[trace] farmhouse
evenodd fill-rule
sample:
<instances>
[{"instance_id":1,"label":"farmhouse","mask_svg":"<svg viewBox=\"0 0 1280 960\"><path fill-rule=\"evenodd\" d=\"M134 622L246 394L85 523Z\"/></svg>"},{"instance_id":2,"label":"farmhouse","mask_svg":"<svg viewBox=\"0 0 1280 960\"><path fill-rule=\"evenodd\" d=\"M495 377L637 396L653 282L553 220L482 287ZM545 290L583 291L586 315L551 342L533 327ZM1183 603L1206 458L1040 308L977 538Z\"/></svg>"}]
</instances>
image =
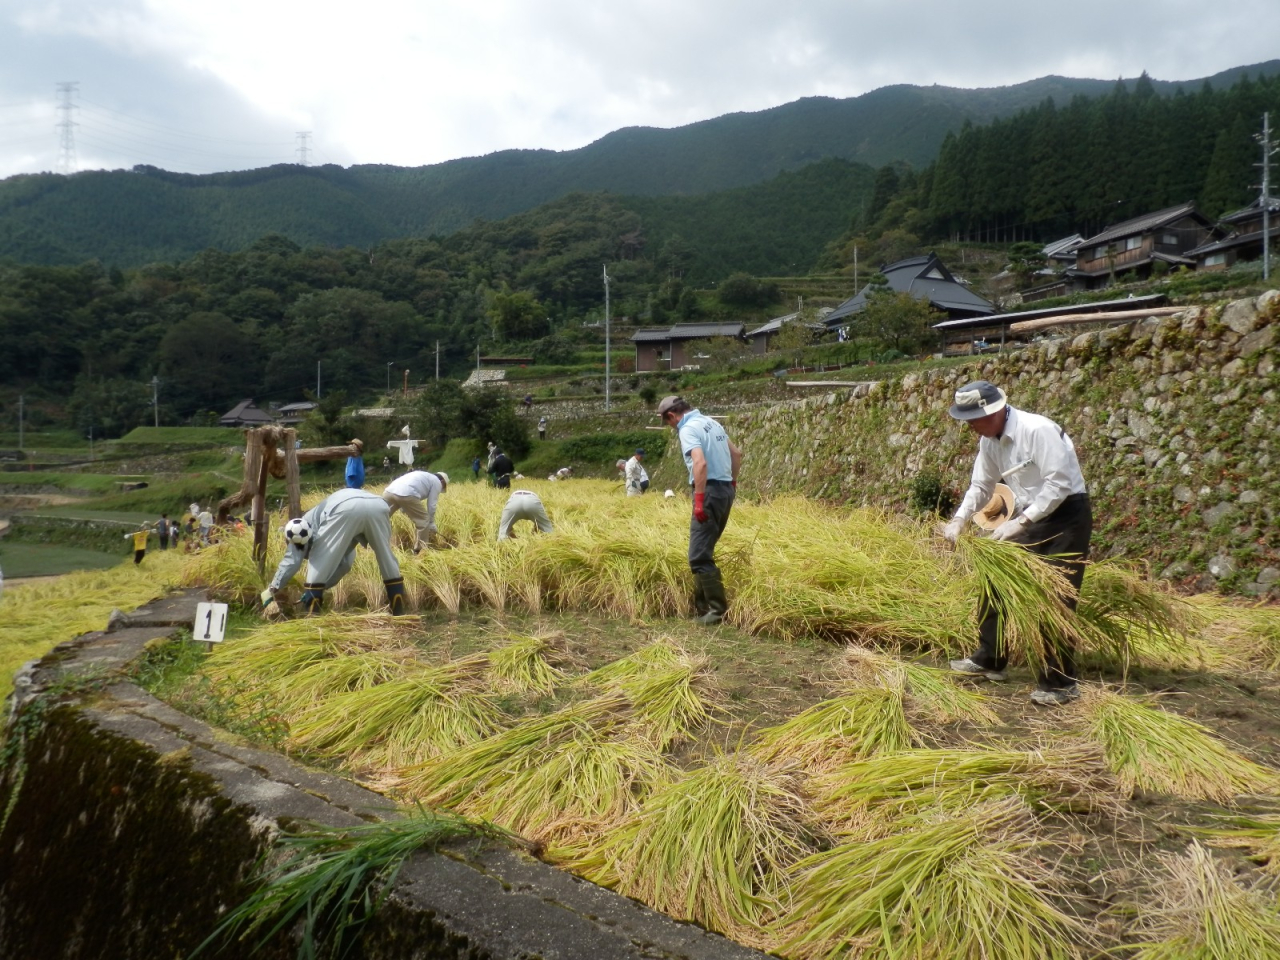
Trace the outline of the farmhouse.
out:
<instances>
[{"instance_id":1,"label":"farmhouse","mask_svg":"<svg viewBox=\"0 0 1280 960\"><path fill-rule=\"evenodd\" d=\"M990 315L996 311L993 304L974 293L952 275L935 253L908 258L882 267L880 271L887 280L889 290L893 292L906 292L919 299L928 301L933 308L947 315L947 319L960 319ZM866 308L875 288L868 284L853 297L841 304L825 318L824 325L830 329L843 326Z\"/></svg>"},{"instance_id":2,"label":"farmhouse","mask_svg":"<svg viewBox=\"0 0 1280 960\"><path fill-rule=\"evenodd\" d=\"M1214 270L1225 270L1240 260L1256 260L1262 257L1264 228L1269 236L1271 245L1280 237L1280 199L1268 197L1265 204L1261 197L1246 207L1221 217L1218 225L1226 235L1221 238L1215 238L1187 252L1187 257L1193 259L1197 269Z\"/></svg>"},{"instance_id":3,"label":"farmhouse","mask_svg":"<svg viewBox=\"0 0 1280 960\"><path fill-rule=\"evenodd\" d=\"M719 337L728 337L742 341L745 328L743 323L693 323L677 324L667 328L641 328L630 339L636 346L636 372L647 372L663 370L678 370L683 367L696 365L696 359L689 349L691 342Z\"/></svg>"},{"instance_id":4,"label":"farmhouse","mask_svg":"<svg viewBox=\"0 0 1280 960\"><path fill-rule=\"evenodd\" d=\"M1170 266L1194 267L1195 261L1188 253L1205 242L1214 229L1210 221L1196 210L1193 201L1114 224L1098 234L1081 241L1076 249L1076 264L1066 272L1082 288L1091 289L1105 286L1121 273L1136 273L1141 276L1148 276L1154 264L1162 262Z\"/></svg>"}]
</instances>

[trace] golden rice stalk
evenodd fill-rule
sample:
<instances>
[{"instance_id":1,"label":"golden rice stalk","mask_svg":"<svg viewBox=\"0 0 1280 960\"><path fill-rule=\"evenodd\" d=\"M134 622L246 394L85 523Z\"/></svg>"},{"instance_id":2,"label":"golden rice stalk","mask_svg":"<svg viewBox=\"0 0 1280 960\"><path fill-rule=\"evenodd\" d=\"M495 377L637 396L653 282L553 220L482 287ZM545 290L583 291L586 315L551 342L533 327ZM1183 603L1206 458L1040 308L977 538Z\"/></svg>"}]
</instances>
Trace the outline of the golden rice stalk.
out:
<instances>
[{"instance_id":1,"label":"golden rice stalk","mask_svg":"<svg viewBox=\"0 0 1280 960\"><path fill-rule=\"evenodd\" d=\"M331 657L310 663L290 675L273 679L265 687L273 696L281 712L292 721L305 715L321 700L342 693L374 687L402 676L414 661L402 655L379 652L370 652Z\"/></svg>"},{"instance_id":2,"label":"golden rice stalk","mask_svg":"<svg viewBox=\"0 0 1280 960\"><path fill-rule=\"evenodd\" d=\"M1209 595L1191 597L1191 603L1204 622L1203 631L1212 647L1224 657L1272 672L1280 672L1280 608L1267 604L1245 605Z\"/></svg>"},{"instance_id":3,"label":"golden rice stalk","mask_svg":"<svg viewBox=\"0 0 1280 960\"><path fill-rule=\"evenodd\" d=\"M781 876L790 865L816 848L814 821L792 775L765 767L743 754L721 756L705 768L694 770L655 790L640 809L601 836L592 849L569 867L583 876L639 900L675 918L694 921L747 944L768 947L769 939L762 935L762 925L785 904Z\"/></svg>"},{"instance_id":4,"label":"golden rice stalk","mask_svg":"<svg viewBox=\"0 0 1280 960\"><path fill-rule=\"evenodd\" d=\"M489 681L492 688L500 693L515 694L534 693L548 695L554 692L556 687L565 681L565 674L548 660L548 655L556 655L559 637L532 635L510 637L506 643L489 652Z\"/></svg>"},{"instance_id":5,"label":"golden rice stalk","mask_svg":"<svg viewBox=\"0 0 1280 960\"><path fill-rule=\"evenodd\" d=\"M869 960L1064 960L1079 957L1086 932L1082 924L1053 904L1046 896L1058 886L1050 870L1030 856L1036 845L1032 820L1022 802L1014 798L981 804L947 814L904 818L893 835L848 843L811 855L790 868L792 906L771 928L780 940L774 951L798 960L855 956Z\"/></svg>"},{"instance_id":6,"label":"golden rice stalk","mask_svg":"<svg viewBox=\"0 0 1280 960\"><path fill-rule=\"evenodd\" d=\"M694 732L704 727L710 720L721 699L712 675L708 670L705 657L656 669L631 679L620 681L615 687L631 701L634 713L634 726L638 735L664 750L676 742L691 739Z\"/></svg>"},{"instance_id":7,"label":"golden rice stalk","mask_svg":"<svg viewBox=\"0 0 1280 960\"><path fill-rule=\"evenodd\" d=\"M1048 809L1082 812L1117 809L1113 782L1103 766L1100 751L1094 747L1076 745L1037 750L970 748L919 749L878 754L834 768L814 778L808 784L817 812L843 835L882 835L893 830L902 815L923 813L932 808L958 811L981 801L1015 796Z\"/></svg>"},{"instance_id":8,"label":"golden rice stalk","mask_svg":"<svg viewBox=\"0 0 1280 960\"><path fill-rule=\"evenodd\" d=\"M1181 797L1229 803L1242 794L1274 793L1280 789L1280 773L1242 757L1198 722L1101 688L1087 691L1081 702L1090 738L1101 746L1107 763L1127 793L1137 789Z\"/></svg>"},{"instance_id":9,"label":"golden rice stalk","mask_svg":"<svg viewBox=\"0 0 1280 960\"><path fill-rule=\"evenodd\" d=\"M526 719L495 735L450 754L430 759L404 771L401 787L406 796L431 806L455 807L476 802L478 797L501 787L507 779L543 762L586 729L605 737L619 731L631 718L630 703L620 694L608 694L584 702L567 705L549 714Z\"/></svg>"},{"instance_id":10,"label":"golden rice stalk","mask_svg":"<svg viewBox=\"0 0 1280 960\"><path fill-rule=\"evenodd\" d=\"M1081 632L1080 622L1059 598L1073 592L1063 572L1016 543L988 538L964 536L958 540L956 556L976 580L979 597L994 605L1000 613L999 637L1011 663L1023 662L1038 671L1043 663L1045 645L1064 641L1078 643Z\"/></svg>"},{"instance_id":11,"label":"golden rice stalk","mask_svg":"<svg viewBox=\"0 0 1280 960\"><path fill-rule=\"evenodd\" d=\"M1227 864L1217 863L1199 843L1192 841L1185 855L1159 854L1163 872L1153 880L1148 898L1137 903L1143 932L1131 956L1136 960L1263 960L1280 959L1280 919L1273 890L1250 890L1241 885Z\"/></svg>"},{"instance_id":12,"label":"golden rice stalk","mask_svg":"<svg viewBox=\"0 0 1280 960\"><path fill-rule=\"evenodd\" d=\"M760 731L747 749L752 757L773 766L792 765L807 771L824 770L845 762L887 751L902 751L918 744L919 736L911 727L905 714L903 692L900 687L868 687L818 703L779 725Z\"/></svg>"},{"instance_id":13,"label":"golden rice stalk","mask_svg":"<svg viewBox=\"0 0 1280 960\"><path fill-rule=\"evenodd\" d=\"M473 743L501 729L501 712L491 697L475 689L474 665L458 661L422 669L375 686L357 688L318 701L303 713L291 728L291 741L304 748L329 757L351 756L356 763L386 767L404 767Z\"/></svg>"},{"instance_id":14,"label":"golden rice stalk","mask_svg":"<svg viewBox=\"0 0 1280 960\"><path fill-rule=\"evenodd\" d=\"M418 607L427 606L431 600L453 615L459 614L462 602L462 588L459 576L449 561L450 551L426 550L401 567L408 589L418 597Z\"/></svg>"},{"instance_id":15,"label":"golden rice stalk","mask_svg":"<svg viewBox=\"0 0 1280 960\"><path fill-rule=\"evenodd\" d=\"M1219 818L1228 825L1222 827L1206 828L1191 828L1189 832L1207 839L1212 846L1248 850L1251 859L1261 864L1264 872L1273 876L1280 876L1280 816L1249 817L1243 816Z\"/></svg>"},{"instance_id":16,"label":"golden rice stalk","mask_svg":"<svg viewBox=\"0 0 1280 960\"><path fill-rule=\"evenodd\" d=\"M1187 656L1192 652L1187 638L1197 620L1190 605L1149 579L1147 575L1127 562L1111 559L1092 563L1087 567L1076 611L1085 645L1111 660L1126 666L1132 653L1147 650L1159 650L1175 656Z\"/></svg>"},{"instance_id":17,"label":"golden rice stalk","mask_svg":"<svg viewBox=\"0 0 1280 960\"><path fill-rule=\"evenodd\" d=\"M651 671L690 662L692 658L674 639L662 636L627 656L614 661L583 675L575 680L573 684L598 689L606 689L633 681Z\"/></svg>"},{"instance_id":18,"label":"golden rice stalk","mask_svg":"<svg viewBox=\"0 0 1280 960\"><path fill-rule=\"evenodd\" d=\"M926 665L905 661L866 647L852 646L843 650L836 663L837 673L864 685L900 686L906 691L909 710L918 716L940 723L967 722L980 725L991 725L999 721L988 697L958 685L949 673Z\"/></svg>"},{"instance_id":19,"label":"golden rice stalk","mask_svg":"<svg viewBox=\"0 0 1280 960\"><path fill-rule=\"evenodd\" d=\"M462 797L457 807L507 827L528 838L551 843L585 843L633 811L655 783L669 779L673 772L654 744L631 737L615 738L591 727L579 726L572 731L572 737L551 751L541 753L535 762L522 763L485 792Z\"/></svg>"}]
</instances>

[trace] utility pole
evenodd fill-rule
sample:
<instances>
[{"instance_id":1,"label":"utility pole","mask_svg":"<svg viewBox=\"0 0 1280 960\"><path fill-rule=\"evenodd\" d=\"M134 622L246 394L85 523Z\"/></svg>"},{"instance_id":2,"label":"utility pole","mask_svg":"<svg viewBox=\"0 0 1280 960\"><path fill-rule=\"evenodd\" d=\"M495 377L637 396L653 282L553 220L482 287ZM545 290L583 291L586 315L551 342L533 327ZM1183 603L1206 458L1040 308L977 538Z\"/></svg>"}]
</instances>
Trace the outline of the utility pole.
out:
<instances>
[{"instance_id":1,"label":"utility pole","mask_svg":"<svg viewBox=\"0 0 1280 960\"><path fill-rule=\"evenodd\" d=\"M439 381L439 341L437 340L435 344L435 380Z\"/></svg>"},{"instance_id":2,"label":"utility pole","mask_svg":"<svg viewBox=\"0 0 1280 960\"><path fill-rule=\"evenodd\" d=\"M21 394L19 398L18 417L18 442L19 450L22 450L24 445L24 408L25 396Z\"/></svg>"},{"instance_id":3,"label":"utility pole","mask_svg":"<svg viewBox=\"0 0 1280 960\"><path fill-rule=\"evenodd\" d=\"M296 136L298 145L295 150L299 157L299 164L303 166L309 166L309 150L310 152L309 142L311 135L311 131L297 131Z\"/></svg>"},{"instance_id":4,"label":"utility pole","mask_svg":"<svg viewBox=\"0 0 1280 960\"><path fill-rule=\"evenodd\" d=\"M394 360L386 363L386 390L388 397L390 394L390 372L391 368L394 364Z\"/></svg>"},{"instance_id":5,"label":"utility pole","mask_svg":"<svg viewBox=\"0 0 1280 960\"><path fill-rule=\"evenodd\" d=\"M1269 280L1270 250L1269 240L1271 199L1269 195L1269 179L1270 159L1280 148L1272 143L1269 125L1269 112L1264 112L1264 122L1262 135L1254 137L1262 144L1262 162L1256 165L1262 167L1261 200L1263 219L1263 280Z\"/></svg>"},{"instance_id":6,"label":"utility pole","mask_svg":"<svg viewBox=\"0 0 1280 960\"><path fill-rule=\"evenodd\" d=\"M610 291L609 287L610 279L607 273L607 266L602 265L602 271L605 294L605 409L607 413L610 409L610 309Z\"/></svg>"},{"instance_id":7,"label":"utility pole","mask_svg":"<svg viewBox=\"0 0 1280 960\"><path fill-rule=\"evenodd\" d=\"M153 408L154 426L158 428L158 387L160 383L158 376L154 375L150 382L153 393Z\"/></svg>"},{"instance_id":8,"label":"utility pole","mask_svg":"<svg viewBox=\"0 0 1280 960\"><path fill-rule=\"evenodd\" d=\"M72 111L80 108L72 101L78 89L78 81L56 83L56 89L60 99L57 108L61 118L57 125L60 134L59 139L58 169L60 173L69 174L74 173L77 165L74 137L74 127L79 125L72 120Z\"/></svg>"},{"instance_id":9,"label":"utility pole","mask_svg":"<svg viewBox=\"0 0 1280 960\"><path fill-rule=\"evenodd\" d=\"M91 423L89 430L90 459L91 463L94 459L94 447L93 426Z\"/></svg>"},{"instance_id":10,"label":"utility pole","mask_svg":"<svg viewBox=\"0 0 1280 960\"><path fill-rule=\"evenodd\" d=\"M321 362L323 361L317 360L316 389L315 393L317 401L321 398Z\"/></svg>"}]
</instances>

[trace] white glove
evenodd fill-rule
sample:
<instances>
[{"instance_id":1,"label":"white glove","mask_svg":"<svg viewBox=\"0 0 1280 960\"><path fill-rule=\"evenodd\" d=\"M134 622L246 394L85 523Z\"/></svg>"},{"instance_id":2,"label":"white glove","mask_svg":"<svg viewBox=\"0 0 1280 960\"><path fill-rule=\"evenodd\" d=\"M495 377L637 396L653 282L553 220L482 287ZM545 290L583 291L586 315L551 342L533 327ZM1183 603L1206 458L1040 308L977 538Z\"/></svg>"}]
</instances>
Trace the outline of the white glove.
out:
<instances>
[{"instance_id":1,"label":"white glove","mask_svg":"<svg viewBox=\"0 0 1280 960\"><path fill-rule=\"evenodd\" d=\"M259 599L261 603L261 607L265 611L274 600L274 594L270 587L261 592Z\"/></svg>"},{"instance_id":2,"label":"white glove","mask_svg":"<svg viewBox=\"0 0 1280 960\"><path fill-rule=\"evenodd\" d=\"M963 528L966 518L956 517L944 525L940 526L937 531L939 536L952 543L956 543Z\"/></svg>"},{"instance_id":3,"label":"white glove","mask_svg":"<svg viewBox=\"0 0 1280 960\"><path fill-rule=\"evenodd\" d=\"M1024 515L1005 521L992 532L991 538L995 540L1006 541L1017 539L1025 528L1026 524Z\"/></svg>"}]
</instances>

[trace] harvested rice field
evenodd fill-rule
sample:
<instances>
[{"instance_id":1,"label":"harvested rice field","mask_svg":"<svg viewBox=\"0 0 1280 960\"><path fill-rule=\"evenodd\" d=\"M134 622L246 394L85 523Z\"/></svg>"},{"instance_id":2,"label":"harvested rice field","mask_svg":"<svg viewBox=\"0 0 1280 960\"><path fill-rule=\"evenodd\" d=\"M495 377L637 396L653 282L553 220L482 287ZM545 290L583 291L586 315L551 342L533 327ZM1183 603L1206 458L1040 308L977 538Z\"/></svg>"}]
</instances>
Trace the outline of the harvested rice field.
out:
<instances>
[{"instance_id":1,"label":"harvested rice field","mask_svg":"<svg viewBox=\"0 0 1280 960\"><path fill-rule=\"evenodd\" d=\"M415 616L392 618L382 611L382 582L368 550L327 598L323 616L267 621L241 615L214 654L176 643L155 652L140 676L159 695L234 732L349 776L401 803L497 825L564 869L749 945L794 958L1280 957L1280 672L1280 611L1208 597L1181 598L1150 582L1141 568L1109 560L1091 566L1075 614L1054 601L1055 573L1015 546L966 537L954 551L909 519L791 499L737 506L718 551L731 601L728 624L708 630L685 619L691 582L684 559L689 508L683 499L622 498L613 484L579 481L538 485L557 532L494 542L503 492L469 486L446 493L438 508L443 547L412 557L408 522L395 518L396 540ZM1007 597L1003 630L1015 663L1007 681L968 680L938 669L970 647L979 591ZM1040 635L1070 635L1084 653L1082 698L1048 710L1027 699ZM246 605L263 586L245 537L193 556L181 579ZM267 576L282 550L275 535Z\"/></svg>"}]
</instances>

